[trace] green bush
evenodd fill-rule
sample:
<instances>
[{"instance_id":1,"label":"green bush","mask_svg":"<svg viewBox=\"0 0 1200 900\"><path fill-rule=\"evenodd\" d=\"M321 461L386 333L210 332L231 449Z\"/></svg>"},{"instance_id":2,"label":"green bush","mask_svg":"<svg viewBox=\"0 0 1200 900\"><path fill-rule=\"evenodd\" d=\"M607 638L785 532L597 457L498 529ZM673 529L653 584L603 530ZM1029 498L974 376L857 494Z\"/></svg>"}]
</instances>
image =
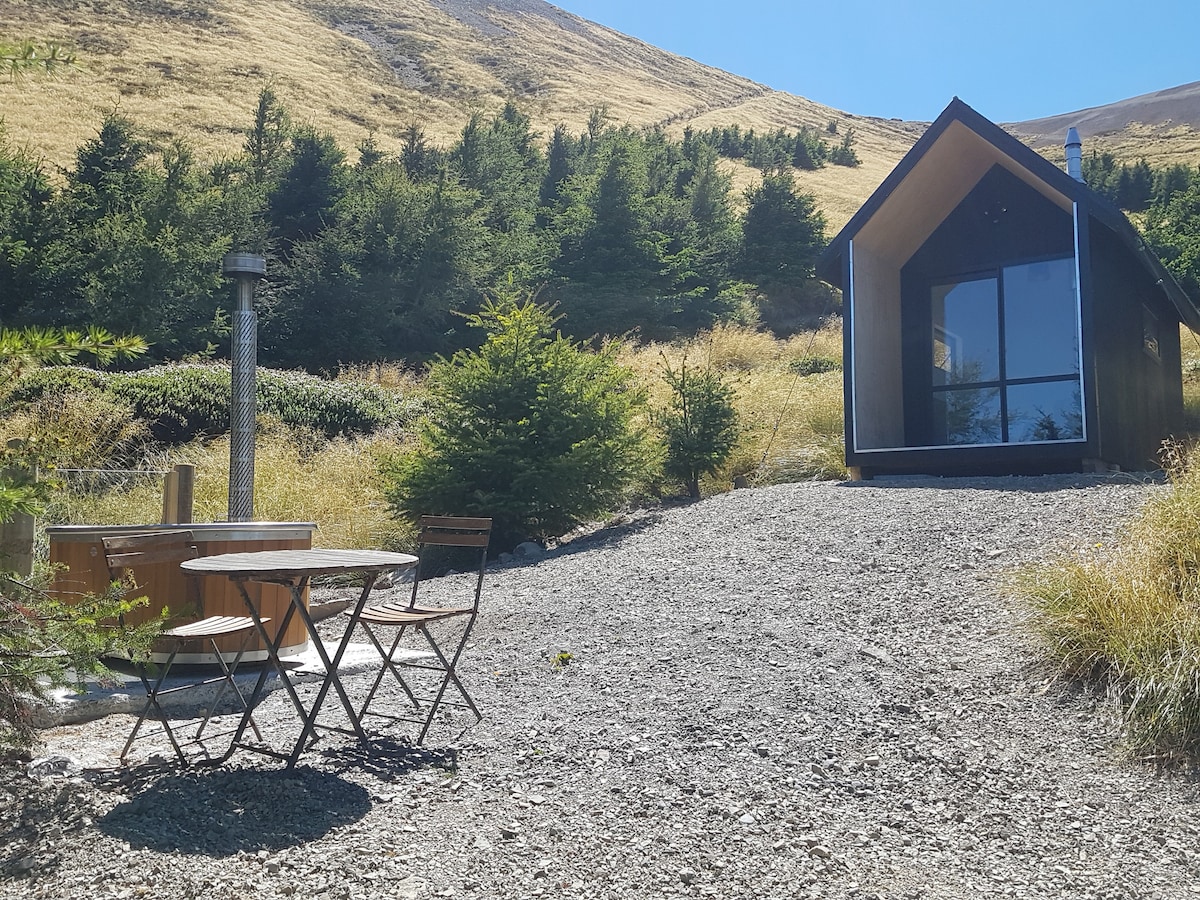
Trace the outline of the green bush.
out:
<instances>
[{"instance_id":1,"label":"green bush","mask_svg":"<svg viewBox=\"0 0 1200 900\"><path fill-rule=\"evenodd\" d=\"M199 436L214 436L228 432L231 373L229 367L208 365L169 365L136 372L104 373L73 367L45 367L24 378L12 393L13 402L31 402L45 395L68 389L75 393L106 394L130 406L135 417L147 422L152 439L170 445L184 444ZM417 411L413 403L379 385L325 379L297 372L259 369L257 379L258 413L276 417L287 425L307 428L331 437L370 433L382 428L411 421Z\"/></svg>"},{"instance_id":2,"label":"green bush","mask_svg":"<svg viewBox=\"0 0 1200 900\"><path fill-rule=\"evenodd\" d=\"M459 352L432 365L428 380L430 412L422 424L418 449L385 464L389 500L397 513L410 520L424 513L492 516L494 547L503 548L525 539L558 537L586 518L614 509L630 486L645 476L652 458L645 435L634 423L645 398L631 371L615 362L615 343L594 354L552 332L555 322L551 309L533 302L487 302L479 314L467 317L472 325L486 329L489 335L480 350Z\"/></svg>"},{"instance_id":3,"label":"green bush","mask_svg":"<svg viewBox=\"0 0 1200 900\"><path fill-rule=\"evenodd\" d=\"M788 365L788 370L803 377L811 375L840 370L842 366L840 361L834 358L818 356L811 356L792 360Z\"/></svg>"},{"instance_id":4,"label":"green bush","mask_svg":"<svg viewBox=\"0 0 1200 900\"><path fill-rule=\"evenodd\" d=\"M664 359L663 378L670 389L668 405L654 416L664 435L666 447L664 471L668 476L682 480L692 498L700 498L700 476L714 473L729 458L739 434L738 415L734 405L735 391L711 366L701 369L689 368L685 357L677 371Z\"/></svg>"}]
</instances>

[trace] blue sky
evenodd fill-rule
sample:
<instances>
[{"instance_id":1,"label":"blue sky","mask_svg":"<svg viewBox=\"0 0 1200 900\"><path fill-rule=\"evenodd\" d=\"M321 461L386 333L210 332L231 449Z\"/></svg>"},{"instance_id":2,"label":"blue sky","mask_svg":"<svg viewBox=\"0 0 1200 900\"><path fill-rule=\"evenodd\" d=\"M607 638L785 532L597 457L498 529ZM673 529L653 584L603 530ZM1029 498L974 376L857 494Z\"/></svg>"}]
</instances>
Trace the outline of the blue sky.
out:
<instances>
[{"instance_id":1,"label":"blue sky","mask_svg":"<svg viewBox=\"0 0 1200 900\"><path fill-rule=\"evenodd\" d=\"M955 95L995 122L1010 122L1064 113L1200 80L1200 0L1147 0L1121 3L1106 0L792 0L551 0L556 6L669 51L854 114L931 121Z\"/></svg>"}]
</instances>

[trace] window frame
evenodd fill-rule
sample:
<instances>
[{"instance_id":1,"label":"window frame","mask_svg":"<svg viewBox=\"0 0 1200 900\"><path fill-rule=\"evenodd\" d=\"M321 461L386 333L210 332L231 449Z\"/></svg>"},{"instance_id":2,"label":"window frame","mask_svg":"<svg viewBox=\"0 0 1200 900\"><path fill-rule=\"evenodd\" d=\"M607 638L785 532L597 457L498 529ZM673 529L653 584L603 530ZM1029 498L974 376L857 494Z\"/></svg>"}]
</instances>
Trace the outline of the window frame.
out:
<instances>
[{"instance_id":1,"label":"window frame","mask_svg":"<svg viewBox=\"0 0 1200 900\"><path fill-rule=\"evenodd\" d=\"M975 447L1008 447L1086 442L1087 436L1083 371L1081 292L1079 282L1078 259L1075 254L1057 254L1019 259L980 269L974 269L953 275L941 275L928 279L925 292L929 326L926 331L929 351L925 358L928 369L929 434L930 442L912 449L941 449ZM1073 309L1075 321L1076 362L1077 372L1059 375L1008 378L1008 344L1004 270L1046 262L1069 262L1074 270L1075 282ZM983 381L940 385L935 382L933 374L936 364L936 346L934 306L934 293L940 287L984 280L991 280L995 286L996 315L995 320L998 353L997 378ZM1080 435L1049 440L1012 441L1010 431L1008 387L1051 383L1076 383L1079 389ZM933 442L935 426L937 396L959 392L993 390L998 391L1000 437L998 441L964 442L960 443Z\"/></svg>"}]
</instances>

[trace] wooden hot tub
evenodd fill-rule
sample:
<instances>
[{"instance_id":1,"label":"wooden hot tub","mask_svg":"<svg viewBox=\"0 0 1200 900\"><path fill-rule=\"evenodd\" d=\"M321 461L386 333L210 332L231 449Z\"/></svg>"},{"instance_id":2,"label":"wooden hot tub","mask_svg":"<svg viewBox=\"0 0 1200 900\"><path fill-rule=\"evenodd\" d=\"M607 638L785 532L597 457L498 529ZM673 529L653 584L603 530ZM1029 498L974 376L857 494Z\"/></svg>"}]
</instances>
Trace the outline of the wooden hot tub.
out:
<instances>
[{"instance_id":1,"label":"wooden hot tub","mask_svg":"<svg viewBox=\"0 0 1200 900\"><path fill-rule=\"evenodd\" d=\"M104 593L110 582L102 543L103 537L178 530L192 531L201 556L250 551L310 549L315 523L240 522L236 523L190 523L185 525L79 526L47 526L50 563L67 567L56 574L53 589L63 599L88 593ZM139 587L134 596L149 596L150 606L135 609L128 618L132 624L156 617L159 610L188 596L184 576L177 564L162 564L133 571ZM203 577L199 587L202 609L175 624L210 615L246 615L245 605L235 584L223 577ZM247 582L246 589L261 614L279 622L290 605L290 594L286 586ZM300 652L307 647L307 636L302 620L294 614L284 638L280 654ZM243 660L258 661L266 660L266 649L256 633L252 638ZM177 657L176 663L214 663L213 652L184 652ZM224 657L232 660L242 636L234 636L217 641ZM155 661L165 661L166 654L154 653Z\"/></svg>"}]
</instances>

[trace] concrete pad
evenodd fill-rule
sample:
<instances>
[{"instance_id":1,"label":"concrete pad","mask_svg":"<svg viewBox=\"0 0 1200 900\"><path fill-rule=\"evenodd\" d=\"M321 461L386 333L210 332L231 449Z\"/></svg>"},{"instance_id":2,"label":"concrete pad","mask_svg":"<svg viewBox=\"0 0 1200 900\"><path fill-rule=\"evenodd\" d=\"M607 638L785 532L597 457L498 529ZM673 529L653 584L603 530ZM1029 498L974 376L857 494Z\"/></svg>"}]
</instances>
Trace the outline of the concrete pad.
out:
<instances>
[{"instance_id":1,"label":"concrete pad","mask_svg":"<svg viewBox=\"0 0 1200 900\"><path fill-rule=\"evenodd\" d=\"M88 721L114 714L137 714L145 703L146 693L136 673L130 670L120 671L113 669L114 682L105 685L89 678L85 692L79 694L68 688L51 690L46 702L38 704L32 714L33 727L41 729ZM324 677L326 670L318 654L310 645L303 652L281 657L293 682L317 682ZM342 677L363 672L373 672L380 664L379 652L369 643L350 643L338 667ZM160 701L165 708L176 706L201 706L215 696L221 685L217 683L163 697ZM216 666L180 666L176 665L164 687L180 686L199 679L220 676ZM243 662L235 676L238 687L246 697L252 691L263 664ZM412 660L432 659L432 653L416 651L397 652L397 659ZM274 690L281 687L277 673L271 673L264 690Z\"/></svg>"}]
</instances>

